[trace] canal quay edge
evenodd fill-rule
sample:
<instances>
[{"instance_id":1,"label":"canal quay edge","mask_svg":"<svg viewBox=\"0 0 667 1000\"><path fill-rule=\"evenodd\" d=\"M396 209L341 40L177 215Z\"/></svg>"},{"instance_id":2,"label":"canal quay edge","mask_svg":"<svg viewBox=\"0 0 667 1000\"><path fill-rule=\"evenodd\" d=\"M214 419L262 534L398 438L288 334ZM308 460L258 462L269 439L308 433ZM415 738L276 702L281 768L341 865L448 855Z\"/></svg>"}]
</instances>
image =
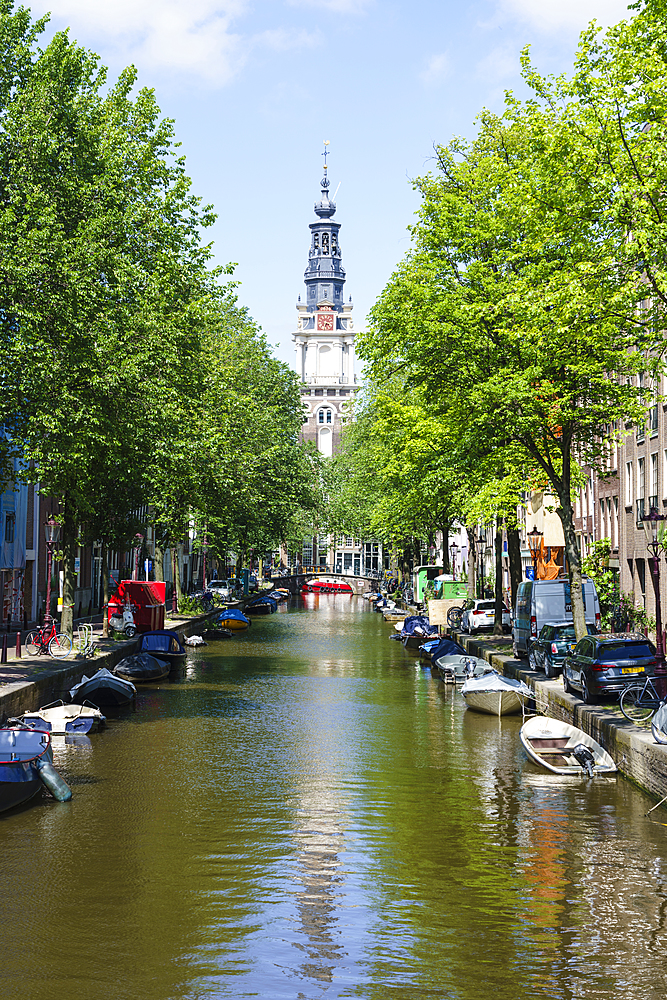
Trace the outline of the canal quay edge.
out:
<instances>
[{"instance_id":1,"label":"canal quay edge","mask_svg":"<svg viewBox=\"0 0 667 1000\"><path fill-rule=\"evenodd\" d=\"M621 774L650 795L660 799L667 795L667 747L654 742L650 729L645 730L633 725L622 716L619 709L611 705L587 705L574 696L564 692L561 678L547 679L541 674L531 670L520 661L497 650L499 639L472 639L464 634L456 633L456 638L469 653L485 659L498 670L507 676L523 680L534 692L536 709L540 713L576 726L594 738L613 758Z\"/></svg>"},{"instance_id":2,"label":"canal quay edge","mask_svg":"<svg viewBox=\"0 0 667 1000\"><path fill-rule=\"evenodd\" d=\"M0 725L6 724L7 719L18 717L27 711L32 711L59 698L69 701L69 688L80 681L82 674L90 675L104 667L110 670L123 658L138 652L140 637L130 640L123 640L115 647L99 653L93 657L70 659L60 661L44 658L36 662L31 675L24 680L4 683L0 673ZM178 622L165 622L165 627L171 626L181 639L195 633L205 625L211 614L189 618L180 618ZM26 661L22 658L9 661L6 666L20 666Z\"/></svg>"}]
</instances>

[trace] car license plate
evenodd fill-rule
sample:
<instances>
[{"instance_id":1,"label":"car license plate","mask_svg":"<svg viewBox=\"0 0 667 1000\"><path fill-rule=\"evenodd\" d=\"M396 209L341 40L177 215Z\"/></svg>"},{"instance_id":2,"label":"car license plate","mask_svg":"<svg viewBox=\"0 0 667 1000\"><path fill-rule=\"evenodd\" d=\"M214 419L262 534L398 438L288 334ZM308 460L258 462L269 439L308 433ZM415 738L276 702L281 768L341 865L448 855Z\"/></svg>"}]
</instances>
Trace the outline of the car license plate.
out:
<instances>
[{"instance_id":1,"label":"car license plate","mask_svg":"<svg viewBox=\"0 0 667 1000\"><path fill-rule=\"evenodd\" d=\"M643 667L628 667L624 668L621 668L621 674L638 673L642 672Z\"/></svg>"}]
</instances>

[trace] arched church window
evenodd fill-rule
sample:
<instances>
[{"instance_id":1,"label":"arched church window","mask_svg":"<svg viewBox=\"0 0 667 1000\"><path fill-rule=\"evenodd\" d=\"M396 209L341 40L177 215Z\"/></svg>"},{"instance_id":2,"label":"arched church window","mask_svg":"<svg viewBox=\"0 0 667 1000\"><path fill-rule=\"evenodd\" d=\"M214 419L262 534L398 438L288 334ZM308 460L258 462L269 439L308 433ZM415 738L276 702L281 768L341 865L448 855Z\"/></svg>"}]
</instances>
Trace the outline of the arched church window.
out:
<instances>
[{"instance_id":1,"label":"arched church window","mask_svg":"<svg viewBox=\"0 0 667 1000\"><path fill-rule=\"evenodd\" d=\"M328 233L322 233L322 250L324 254L328 254L329 250L329 237Z\"/></svg>"},{"instance_id":2,"label":"arched church window","mask_svg":"<svg viewBox=\"0 0 667 1000\"><path fill-rule=\"evenodd\" d=\"M314 248L317 249L319 248L319 234L315 232L314 236L313 241Z\"/></svg>"},{"instance_id":3,"label":"arched church window","mask_svg":"<svg viewBox=\"0 0 667 1000\"><path fill-rule=\"evenodd\" d=\"M319 410L318 416L318 420L319 424L332 424L332 410L327 408L323 408Z\"/></svg>"}]
</instances>

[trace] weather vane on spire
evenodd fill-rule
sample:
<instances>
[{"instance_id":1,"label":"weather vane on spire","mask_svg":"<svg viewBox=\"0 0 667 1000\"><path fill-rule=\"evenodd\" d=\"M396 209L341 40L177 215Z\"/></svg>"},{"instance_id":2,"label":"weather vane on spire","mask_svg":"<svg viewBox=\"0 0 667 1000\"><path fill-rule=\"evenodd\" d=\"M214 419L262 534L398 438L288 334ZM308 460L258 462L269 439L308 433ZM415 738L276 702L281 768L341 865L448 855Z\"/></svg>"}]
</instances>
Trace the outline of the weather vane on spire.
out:
<instances>
[{"instance_id":1,"label":"weather vane on spire","mask_svg":"<svg viewBox=\"0 0 667 1000\"><path fill-rule=\"evenodd\" d=\"M328 145L330 144L328 140L323 140L325 148L322 154L324 158L324 170L327 171L327 157L329 154Z\"/></svg>"}]
</instances>

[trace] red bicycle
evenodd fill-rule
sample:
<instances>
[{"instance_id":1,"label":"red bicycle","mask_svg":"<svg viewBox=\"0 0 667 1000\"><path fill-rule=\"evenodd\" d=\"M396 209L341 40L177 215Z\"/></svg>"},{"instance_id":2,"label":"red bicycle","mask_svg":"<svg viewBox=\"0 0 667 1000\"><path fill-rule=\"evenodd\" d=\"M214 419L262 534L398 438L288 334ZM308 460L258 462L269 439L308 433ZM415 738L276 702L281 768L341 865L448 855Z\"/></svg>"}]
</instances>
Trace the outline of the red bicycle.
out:
<instances>
[{"instance_id":1,"label":"red bicycle","mask_svg":"<svg viewBox=\"0 0 667 1000\"><path fill-rule=\"evenodd\" d=\"M31 630L27 635L25 641L25 649L27 654L32 656L48 654L55 658L63 658L69 655L72 649L72 640L68 635L57 630L55 622L37 629Z\"/></svg>"}]
</instances>

